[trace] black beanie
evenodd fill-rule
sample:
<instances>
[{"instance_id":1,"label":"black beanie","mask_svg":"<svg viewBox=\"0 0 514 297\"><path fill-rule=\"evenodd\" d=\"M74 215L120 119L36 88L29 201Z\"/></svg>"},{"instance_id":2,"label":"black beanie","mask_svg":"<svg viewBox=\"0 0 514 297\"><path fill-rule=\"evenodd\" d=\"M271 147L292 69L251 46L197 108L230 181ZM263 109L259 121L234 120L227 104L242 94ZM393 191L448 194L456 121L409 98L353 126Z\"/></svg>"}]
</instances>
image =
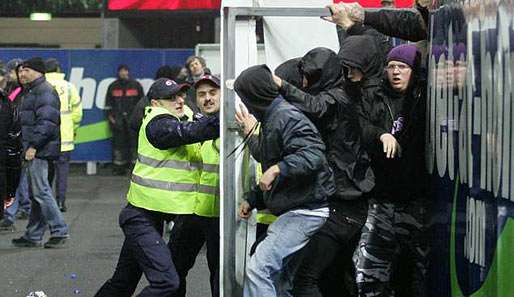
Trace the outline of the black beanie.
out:
<instances>
[{"instance_id":1,"label":"black beanie","mask_svg":"<svg viewBox=\"0 0 514 297\"><path fill-rule=\"evenodd\" d=\"M21 65L23 67L29 68L40 73L45 74L46 70L45 63L43 59L39 57L34 57L24 61Z\"/></svg>"}]
</instances>

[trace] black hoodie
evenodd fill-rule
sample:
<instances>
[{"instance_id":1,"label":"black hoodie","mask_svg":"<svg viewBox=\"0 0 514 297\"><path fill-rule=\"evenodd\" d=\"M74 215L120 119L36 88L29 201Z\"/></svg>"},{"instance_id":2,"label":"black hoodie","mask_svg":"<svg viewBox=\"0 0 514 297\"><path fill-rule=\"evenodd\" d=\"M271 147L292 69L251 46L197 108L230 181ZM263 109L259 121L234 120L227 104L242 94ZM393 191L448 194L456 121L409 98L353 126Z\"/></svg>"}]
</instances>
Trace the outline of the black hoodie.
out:
<instances>
[{"instance_id":1,"label":"black hoodie","mask_svg":"<svg viewBox=\"0 0 514 297\"><path fill-rule=\"evenodd\" d=\"M373 95L363 101L361 112L361 125L363 129L363 141L371 157L373 170L376 177L376 185L372 193L373 197L390 201L404 201L422 197L426 194L428 177L425 170L424 159L426 87L426 82L423 75L420 55L416 60L416 62L407 91L402 94L392 89L386 75L384 74L379 88L374 91ZM385 133L392 133L401 146L402 155L389 160L383 151L383 145L379 137ZM394 132L392 122L396 123Z\"/></svg>"},{"instance_id":2,"label":"black hoodie","mask_svg":"<svg viewBox=\"0 0 514 297\"><path fill-rule=\"evenodd\" d=\"M279 215L287 211L295 209L315 209L327 206L327 198L334 193L334 179L325 155L325 146L318 131L312 122L296 108L281 98L278 93L277 87L273 80L269 68L264 65L257 65L249 68L241 73L235 82L234 88L251 113L256 114L260 117L262 126L256 142L249 142L250 150L255 159L261 163L264 171L276 164L280 169L280 175L275 179L272 189L261 196L265 206L275 215ZM255 207L258 203L249 199L250 206Z\"/></svg>"},{"instance_id":3,"label":"black hoodie","mask_svg":"<svg viewBox=\"0 0 514 297\"><path fill-rule=\"evenodd\" d=\"M373 186L373 177L366 152L360 146L360 130L354 101L348 96L343 88L342 62L335 52L326 48L317 48L308 52L301 60L299 69L302 75L308 79L309 84L305 91L299 89L284 81L280 92L286 99L312 119L322 134L324 142L327 146L327 157L330 165L334 172L337 190L333 202L338 202L345 215L355 218L364 219L359 213L365 213L367 206L362 207L354 203L342 203L342 200L354 200L360 198L363 192L369 192ZM336 203L331 204L336 207Z\"/></svg>"}]
</instances>

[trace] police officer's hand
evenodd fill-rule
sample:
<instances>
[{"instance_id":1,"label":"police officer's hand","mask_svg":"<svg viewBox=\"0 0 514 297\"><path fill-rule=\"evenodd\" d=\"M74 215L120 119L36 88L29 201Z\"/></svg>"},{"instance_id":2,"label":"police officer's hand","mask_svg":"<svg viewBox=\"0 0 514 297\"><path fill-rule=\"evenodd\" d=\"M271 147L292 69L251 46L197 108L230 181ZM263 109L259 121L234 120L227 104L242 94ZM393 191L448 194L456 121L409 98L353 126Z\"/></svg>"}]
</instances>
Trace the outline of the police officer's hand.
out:
<instances>
[{"instance_id":1,"label":"police officer's hand","mask_svg":"<svg viewBox=\"0 0 514 297\"><path fill-rule=\"evenodd\" d=\"M248 111L246 107L242 104L239 105L239 110L237 110L235 116L236 120L242 127L245 135L248 135L258 122L256 118L251 114Z\"/></svg>"},{"instance_id":2,"label":"police officer's hand","mask_svg":"<svg viewBox=\"0 0 514 297\"><path fill-rule=\"evenodd\" d=\"M25 154L25 160L30 161L34 159L36 154L36 149L35 149L31 147L29 148L28 148Z\"/></svg>"},{"instance_id":3,"label":"police officer's hand","mask_svg":"<svg viewBox=\"0 0 514 297\"><path fill-rule=\"evenodd\" d=\"M248 219L251 215L251 208L250 204L246 201L244 201L240 204L239 209L239 214L240 218L244 219Z\"/></svg>"},{"instance_id":4,"label":"police officer's hand","mask_svg":"<svg viewBox=\"0 0 514 297\"><path fill-rule=\"evenodd\" d=\"M6 197L3 204L4 210L11 206L14 203L15 197Z\"/></svg>"},{"instance_id":5,"label":"police officer's hand","mask_svg":"<svg viewBox=\"0 0 514 297\"><path fill-rule=\"evenodd\" d=\"M264 172L264 173L261 178L259 184L260 189L264 192L269 191L271 190L273 183L276 178L280 173L280 169L278 165L274 165Z\"/></svg>"},{"instance_id":6,"label":"police officer's hand","mask_svg":"<svg viewBox=\"0 0 514 297\"><path fill-rule=\"evenodd\" d=\"M386 155L387 158L394 158L397 156L401 157L401 149L400 145L396 139L392 134L389 133L385 133L380 136L380 140L383 144L383 150Z\"/></svg>"}]
</instances>

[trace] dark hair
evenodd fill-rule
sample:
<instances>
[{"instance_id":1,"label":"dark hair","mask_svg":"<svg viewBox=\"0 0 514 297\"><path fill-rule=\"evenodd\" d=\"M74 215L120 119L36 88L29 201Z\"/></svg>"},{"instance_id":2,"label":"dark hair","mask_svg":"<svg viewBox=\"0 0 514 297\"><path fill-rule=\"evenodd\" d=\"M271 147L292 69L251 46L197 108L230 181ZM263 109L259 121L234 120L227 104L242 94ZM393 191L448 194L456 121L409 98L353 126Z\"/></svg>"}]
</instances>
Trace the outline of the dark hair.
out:
<instances>
[{"instance_id":1,"label":"dark hair","mask_svg":"<svg viewBox=\"0 0 514 297\"><path fill-rule=\"evenodd\" d=\"M199 56L193 56L195 55L188 57L186 61L185 65L189 72L189 67L191 63L195 60L198 60L204 69L206 66L206 62L204 58Z\"/></svg>"},{"instance_id":2,"label":"dark hair","mask_svg":"<svg viewBox=\"0 0 514 297\"><path fill-rule=\"evenodd\" d=\"M155 75L155 80L156 80L160 78L166 78L171 79L178 83L181 83L181 81L178 81L178 77L183 67L182 66L174 65L171 66L167 65L166 65L159 67Z\"/></svg>"},{"instance_id":3,"label":"dark hair","mask_svg":"<svg viewBox=\"0 0 514 297\"><path fill-rule=\"evenodd\" d=\"M117 73L118 72L123 69L128 71L130 70L128 66L129 65L124 64L120 64L117 69Z\"/></svg>"},{"instance_id":4,"label":"dark hair","mask_svg":"<svg viewBox=\"0 0 514 297\"><path fill-rule=\"evenodd\" d=\"M54 58L49 58L45 60L45 64L46 72L60 72L61 68L60 69L60 64L58 60Z\"/></svg>"}]
</instances>

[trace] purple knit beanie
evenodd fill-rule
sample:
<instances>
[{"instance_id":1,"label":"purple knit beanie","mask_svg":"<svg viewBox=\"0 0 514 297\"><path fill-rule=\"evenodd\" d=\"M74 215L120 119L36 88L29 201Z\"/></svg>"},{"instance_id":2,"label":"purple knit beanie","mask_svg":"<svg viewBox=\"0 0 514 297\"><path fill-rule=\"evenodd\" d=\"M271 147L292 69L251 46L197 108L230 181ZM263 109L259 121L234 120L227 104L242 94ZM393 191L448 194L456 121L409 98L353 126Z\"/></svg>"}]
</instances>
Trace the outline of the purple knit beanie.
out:
<instances>
[{"instance_id":1,"label":"purple knit beanie","mask_svg":"<svg viewBox=\"0 0 514 297\"><path fill-rule=\"evenodd\" d=\"M413 44L402 44L392 49L387 56L387 64L391 61L397 61L402 62L408 65L412 68L414 69L416 65L416 61L417 53L418 52L417 47Z\"/></svg>"}]
</instances>

